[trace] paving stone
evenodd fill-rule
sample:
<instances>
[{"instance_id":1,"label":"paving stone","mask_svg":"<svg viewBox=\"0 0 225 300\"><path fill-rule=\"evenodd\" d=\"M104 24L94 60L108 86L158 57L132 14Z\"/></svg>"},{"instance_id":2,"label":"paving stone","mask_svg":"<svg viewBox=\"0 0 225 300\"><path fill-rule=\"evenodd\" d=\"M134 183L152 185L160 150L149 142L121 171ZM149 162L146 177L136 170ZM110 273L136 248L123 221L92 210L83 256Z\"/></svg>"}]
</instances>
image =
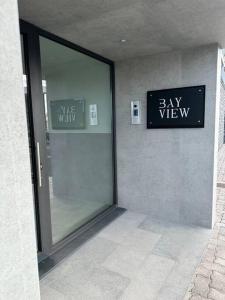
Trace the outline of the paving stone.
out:
<instances>
[{"instance_id":1,"label":"paving stone","mask_svg":"<svg viewBox=\"0 0 225 300\"><path fill-rule=\"evenodd\" d=\"M211 288L209 294L208 293L208 298L214 300L225 300L225 294L220 292L215 289Z\"/></svg>"},{"instance_id":2,"label":"paving stone","mask_svg":"<svg viewBox=\"0 0 225 300\"><path fill-rule=\"evenodd\" d=\"M220 229L224 227L223 226L217 225L215 229L215 225L213 229L212 238L213 238L217 240L218 236L220 232ZM219 218L218 217L219 221L218 219L218 224L222 224L219 222L221 222Z\"/></svg>"},{"instance_id":3,"label":"paving stone","mask_svg":"<svg viewBox=\"0 0 225 300\"><path fill-rule=\"evenodd\" d=\"M220 235L219 233L218 238L218 240L222 240L225 241L225 236L224 235Z\"/></svg>"},{"instance_id":4,"label":"paving stone","mask_svg":"<svg viewBox=\"0 0 225 300\"><path fill-rule=\"evenodd\" d=\"M225 235L225 228L221 227L223 228L220 228L219 234L223 235L224 237Z\"/></svg>"},{"instance_id":5,"label":"paving stone","mask_svg":"<svg viewBox=\"0 0 225 300\"><path fill-rule=\"evenodd\" d=\"M217 245L209 243L207 246L208 249L212 249L215 250L217 246Z\"/></svg>"},{"instance_id":6,"label":"paving stone","mask_svg":"<svg viewBox=\"0 0 225 300\"><path fill-rule=\"evenodd\" d=\"M208 261L212 263L214 261L215 257L215 250L211 249L207 249L204 253L202 259L204 261Z\"/></svg>"},{"instance_id":7,"label":"paving stone","mask_svg":"<svg viewBox=\"0 0 225 300\"><path fill-rule=\"evenodd\" d=\"M132 248L132 250L136 252L141 256L144 258L151 252L161 237L161 235L148 231L140 229L141 228L135 228L130 234L125 237L124 238L121 242L122 245L125 246Z\"/></svg>"},{"instance_id":8,"label":"paving stone","mask_svg":"<svg viewBox=\"0 0 225 300\"><path fill-rule=\"evenodd\" d=\"M213 238L212 237L209 241L209 243L213 245L217 245L217 239Z\"/></svg>"},{"instance_id":9,"label":"paving stone","mask_svg":"<svg viewBox=\"0 0 225 300\"><path fill-rule=\"evenodd\" d=\"M211 279L212 278L210 285L210 287L220 291L221 292L225 294L225 275L223 275L217 272L213 272Z\"/></svg>"},{"instance_id":10,"label":"paving stone","mask_svg":"<svg viewBox=\"0 0 225 300\"><path fill-rule=\"evenodd\" d=\"M41 285L40 287L41 299L44 300L66 300L66 296L59 292L54 289L50 288L49 286L45 286Z\"/></svg>"},{"instance_id":11,"label":"paving stone","mask_svg":"<svg viewBox=\"0 0 225 300\"><path fill-rule=\"evenodd\" d=\"M118 246L114 252L110 255L107 258L102 265L107 269L112 271L113 272L117 272L123 276L130 278L131 278L135 277L142 264L144 260L143 256L138 252L133 250L131 247L127 246Z\"/></svg>"},{"instance_id":12,"label":"paving stone","mask_svg":"<svg viewBox=\"0 0 225 300\"><path fill-rule=\"evenodd\" d=\"M216 256L221 258L225 259L225 248L223 249L217 250L216 252Z\"/></svg>"},{"instance_id":13,"label":"paving stone","mask_svg":"<svg viewBox=\"0 0 225 300\"><path fill-rule=\"evenodd\" d=\"M213 264L208 262L202 262L201 265L207 269L211 271L212 269L213 271L212 266Z\"/></svg>"},{"instance_id":14,"label":"paving stone","mask_svg":"<svg viewBox=\"0 0 225 300\"><path fill-rule=\"evenodd\" d=\"M221 248L225 249L225 240L218 239L217 242L217 246L219 247L223 247Z\"/></svg>"},{"instance_id":15,"label":"paving stone","mask_svg":"<svg viewBox=\"0 0 225 300\"><path fill-rule=\"evenodd\" d=\"M214 227L215 228L213 228L215 232L212 232L212 234L218 232L219 232L220 228L220 226L221 220L219 220L215 222ZM221 215L219 211L217 209L216 213L217 211L217 215L218 219L222 216Z\"/></svg>"},{"instance_id":16,"label":"paving stone","mask_svg":"<svg viewBox=\"0 0 225 300\"><path fill-rule=\"evenodd\" d=\"M140 269L136 273L136 277L131 282L127 289L125 290L121 300L145 300L162 299L157 297L159 293L163 286L165 287L165 281L171 273L171 271L175 265L174 261L168 258L154 255L150 255ZM180 298L173 298L174 299L183 299L179 297ZM168 297L168 300L172 299ZM185 290L183 294L184 296ZM104 299L107 300L109 299Z\"/></svg>"},{"instance_id":17,"label":"paving stone","mask_svg":"<svg viewBox=\"0 0 225 300\"><path fill-rule=\"evenodd\" d=\"M191 293L194 287L194 279L192 279L192 282L191 282L187 291L186 294L187 296L188 294L193 295L191 294L189 293ZM194 275L194 278L196 278L196 275Z\"/></svg>"},{"instance_id":18,"label":"paving stone","mask_svg":"<svg viewBox=\"0 0 225 300\"><path fill-rule=\"evenodd\" d=\"M217 258L217 252L221 250L223 251L225 248L225 247L221 245L217 245L216 247L216 251L215 255Z\"/></svg>"},{"instance_id":19,"label":"paving stone","mask_svg":"<svg viewBox=\"0 0 225 300\"><path fill-rule=\"evenodd\" d=\"M182 300L190 300L192 296L192 295L191 291L188 291L185 295L184 299Z\"/></svg>"},{"instance_id":20,"label":"paving stone","mask_svg":"<svg viewBox=\"0 0 225 300\"><path fill-rule=\"evenodd\" d=\"M207 300L207 298L199 296L200 295L194 295L189 299L192 300Z\"/></svg>"},{"instance_id":21,"label":"paving stone","mask_svg":"<svg viewBox=\"0 0 225 300\"><path fill-rule=\"evenodd\" d=\"M209 292L209 287L210 279L202 276L197 275L194 281L194 288L192 290L193 293L196 294L197 294L203 297L207 298L207 296Z\"/></svg>"},{"instance_id":22,"label":"paving stone","mask_svg":"<svg viewBox=\"0 0 225 300\"><path fill-rule=\"evenodd\" d=\"M165 284L160 290L156 298L155 298L151 296L153 295L149 296L148 300L152 299L153 300L167 300L182 299L185 300L185 298L183 299L184 291L178 287L176 286L167 286L167 284ZM140 297L138 298L135 299L141 300L144 298ZM186 299L187 300L191 299L189 298L191 297L187 298ZM130 298L126 299L128 300L128 299L130 300Z\"/></svg>"},{"instance_id":23,"label":"paving stone","mask_svg":"<svg viewBox=\"0 0 225 300\"><path fill-rule=\"evenodd\" d=\"M224 206L220 204L217 204L217 209L221 212L222 209L223 211Z\"/></svg>"},{"instance_id":24,"label":"paving stone","mask_svg":"<svg viewBox=\"0 0 225 300\"><path fill-rule=\"evenodd\" d=\"M118 299L118 298L123 292L126 289L130 282L131 281L127 278L118 274L119 273L112 272L104 268L99 267L94 270L94 271L88 282L84 283L83 287L85 288L85 294L88 296L82 300L87 299Z\"/></svg>"},{"instance_id":25,"label":"paving stone","mask_svg":"<svg viewBox=\"0 0 225 300\"><path fill-rule=\"evenodd\" d=\"M204 266L200 265L199 266L196 270L196 274L199 275L204 276L202 277L210 278L212 271L205 268Z\"/></svg>"},{"instance_id":26,"label":"paving stone","mask_svg":"<svg viewBox=\"0 0 225 300\"><path fill-rule=\"evenodd\" d=\"M216 271L222 274L225 274L225 267L224 267L220 265L215 263L203 262L202 263L202 264L206 269Z\"/></svg>"},{"instance_id":27,"label":"paving stone","mask_svg":"<svg viewBox=\"0 0 225 300\"><path fill-rule=\"evenodd\" d=\"M216 258L215 260L215 264L216 263L220 265L225 267L225 259L220 258Z\"/></svg>"},{"instance_id":28,"label":"paving stone","mask_svg":"<svg viewBox=\"0 0 225 300\"><path fill-rule=\"evenodd\" d=\"M212 270L216 271L222 274L225 274L225 267L219 264L214 263L213 265L212 263Z\"/></svg>"},{"instance_id":29,"label":"paving stone","mask_svg":"<svg viewBox=\"0 0 225 300\"><path fill-rule=\"evenodd\" d=\"M218 225L218 227L223 228L225 228L225 223L222 222L224 221L220 221Z\"/></svg>"}]
</instances>

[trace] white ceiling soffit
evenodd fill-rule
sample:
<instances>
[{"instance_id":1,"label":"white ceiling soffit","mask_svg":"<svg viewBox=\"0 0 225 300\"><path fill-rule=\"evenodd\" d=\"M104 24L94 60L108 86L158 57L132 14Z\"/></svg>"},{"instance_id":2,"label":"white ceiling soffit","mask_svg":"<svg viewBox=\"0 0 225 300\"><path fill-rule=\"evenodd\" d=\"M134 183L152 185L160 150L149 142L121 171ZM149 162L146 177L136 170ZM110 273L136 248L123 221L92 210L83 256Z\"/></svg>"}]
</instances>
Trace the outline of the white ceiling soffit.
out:
<instances>
[{"instance_id":1,"label":"white ceiling soffit","mask_svg":"<svg viewBox=\"0 0 225 300\"><path fill-rule=\"evenodd\" d=\"M127 58L147 55L198 46L213 43L218 43L225 48L225 0L110 0L19 0L19 10L21 18L42 28L86 48L113 60L119 60ZM126 42L120 43L123 38Z\"/></svg>"}]
</instances>

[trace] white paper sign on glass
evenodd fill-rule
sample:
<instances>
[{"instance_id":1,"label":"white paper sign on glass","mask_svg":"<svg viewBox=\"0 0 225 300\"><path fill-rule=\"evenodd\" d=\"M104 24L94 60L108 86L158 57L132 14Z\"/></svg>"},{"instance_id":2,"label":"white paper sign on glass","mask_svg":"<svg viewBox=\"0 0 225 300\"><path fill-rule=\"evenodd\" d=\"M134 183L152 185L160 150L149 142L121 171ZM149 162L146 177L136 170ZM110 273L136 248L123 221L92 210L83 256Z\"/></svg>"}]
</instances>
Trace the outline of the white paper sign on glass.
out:
<instances>
[{"instance_id":1,"label":"white paper sign on glass","mask_svg":"<svg viewBox=\"0 0 225 300\"><path fill-rule=\"evenodd\" d=\"M98 125L97 107L97 104L92 104L90 105L89 106L89 125L93 126Z\"/></svg>"}]
</instances>

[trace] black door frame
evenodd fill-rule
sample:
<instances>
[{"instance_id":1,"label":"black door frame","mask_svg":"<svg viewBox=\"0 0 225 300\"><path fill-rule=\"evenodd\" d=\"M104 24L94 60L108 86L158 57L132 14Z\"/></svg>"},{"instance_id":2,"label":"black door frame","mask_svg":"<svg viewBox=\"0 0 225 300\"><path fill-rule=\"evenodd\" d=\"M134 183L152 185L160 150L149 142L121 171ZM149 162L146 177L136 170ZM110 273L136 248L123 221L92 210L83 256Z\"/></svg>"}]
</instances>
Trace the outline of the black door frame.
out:
<instances>
[{"instance_id":1,"label":"black door frame","mask_svg":"<svg viewBox=\"0 0 225 300\"><path fill-rule=\"evenodd\" d=\"M115 114L115 81L114 62L55 35L22 20L20 20L20 30L24 40L25 64L26 62L28 81L28 93L29 101L28 109L31 116L32 137L32 141L34 157L32 161L32 165L35 176L34 175L36 191L35 194L36 212L38 215L38 248L40 256L44 258L52 254L65 246L79 235L89 228L95 223L113 210L114 210L117 205L117 183L116 160L116 137ZM40 51L39 36L42 36L65 46L89 56L110 66L110 77L112 101L112 147L113 181L113 205L109 208L69 235L62 240L53 245L52 244L51 220L50 207L49 190L47 168L47 156L45 132L46 132L44 115L44 105L40 103L40 99L43 99L42 87L41 64ZM40 159L43 166L41 173L38 177ZM39 158L38 156L39 149L41 154ZM42 184L40 185L40 179Z\"/></svg>"},{"instance_id":2,"label":"black door frame","mask_svg":"<svg viewBox=\"0 0 225 300\"><path fill-rule=\"evenodd\" d=\"M23 57L24 71L26 78L27 87L25 95L26 109L27 124L28 128L29 140L30 153L31 167L32 184L33 190L33 199L35 211L36 230L37 252L39 253L41 250L40 227L40 217L39 213L38 194L37 178L36 157L36 150L35 145L34 130L34 126L32 108L31 95L30 93L28 73L29 74L28 66L27 37L23 34L21 32L21 37L23 45Z\"/></svg>"}]
</instances>

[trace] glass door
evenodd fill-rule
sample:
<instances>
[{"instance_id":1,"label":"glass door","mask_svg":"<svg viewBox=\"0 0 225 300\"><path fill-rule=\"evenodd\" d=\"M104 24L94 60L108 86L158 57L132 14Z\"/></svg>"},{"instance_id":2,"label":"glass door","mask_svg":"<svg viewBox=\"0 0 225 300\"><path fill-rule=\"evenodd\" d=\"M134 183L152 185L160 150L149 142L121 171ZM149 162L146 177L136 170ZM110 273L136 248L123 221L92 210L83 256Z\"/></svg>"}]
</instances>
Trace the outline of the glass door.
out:
<instances>
[{"instance_id":1,"label":"glass door","mask_svg":"<svg viewBox=\"0 0 225 300\"><path fill-rule=\"evenodd\" d=\"M21 27L22 33L26 33L27 39L29 79L28 89L31 96L31 110L34 134L33 139L36 165L35 172L37 191L41 249L43 253L49 255L75 237L76 231L112 207L115 203L115 184L113 116L113 63L90 52L43 31L29 24L22 22Z\"/></svg>"},{"instance_id":2,"label":"glass door","mask_svg":"<svg viewBox=\"0 0 225 300\"><path fill-rule=\"evenodd\" d=\"M40 48L44 107L46 126L46 141L49 193L50 199L51 221L52 240L54 244L66 237L95 216L109 207L113 204L113 182L112 149L112 99L110 81L110 66L91 57L55 42L44 37L40 37Z\"/></svg>"}]
</instances>

